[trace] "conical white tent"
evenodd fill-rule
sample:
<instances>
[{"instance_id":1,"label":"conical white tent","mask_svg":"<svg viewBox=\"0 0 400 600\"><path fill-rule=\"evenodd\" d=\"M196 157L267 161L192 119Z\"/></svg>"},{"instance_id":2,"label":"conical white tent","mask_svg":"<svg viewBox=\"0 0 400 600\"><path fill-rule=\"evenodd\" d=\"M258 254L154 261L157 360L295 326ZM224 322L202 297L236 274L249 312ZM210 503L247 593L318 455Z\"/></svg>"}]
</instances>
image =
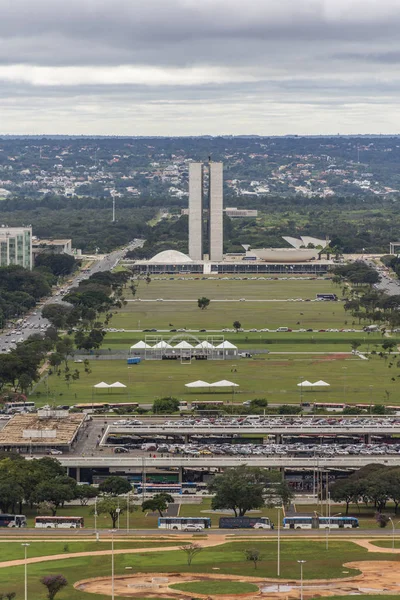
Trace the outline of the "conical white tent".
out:
<instances>
[{"instance_id":1,"label":"conical white tent","mask_svg":"<svg viewBox=\"0 0 400 600\"><path fill-rule=\"evenodd\" d=\"M185 340L184 340L180 342L174 347L177 349L192 349L193 347L192 345Z\"/></svg>"},{"instance_id":2,"label":"conical white tent","mask_svg":"<svg viewBox=\"0 0 400 600\"><path fill-rule=\"evenodd\" d=\"M237 349L237 346L236 346L227 340L216 346L217 349Z\"/></svg>"},{"instance_id":3,"label":"conical white tent","mask_svg":"<svg viewBox=\"0 0 400 600\"><path fill-rule=\"evenodd\" d=\"M110 387L110 385L105 382L101 382L99 383L94 385L93 387L97 389L105 389Z\"/></svg>"},{"instance_id":4,"label":"conical white tent","mask_svg":"<svg viewBox=\"0 0 400 600\"><path fill-rule=\"evenodd\" d=\"M171 349L172 347L172 346L163 340L153 346L153 349Z\"/></svg>"},{"instance_id":5,"label":"conical white tent","mask_svg":"<svg viewBox=\"0 0 400 600\"><path fill-rule=\"evenodd\" d=\"M109 387L112 388L126 388L127 386L123 384L122 383L117 381L117 382L112 383Z\"/></svg>"},{"instance_id":6,"label":"conical white tent","mask_svg":"<svg viewBox=\"0 0 400 600\"><path fill-rule=\"evenodd\" d=\"M205 340L195 346L196 349L214 349L214 346L209 342Z\"/></svg>"},{"instance_id":7,"label":"conical white tent","mask_svg":"<svg viewBox=\"0 0 400 600\"><path fill-rule=\"evenodd\" d=\"M185 384L185 387L192 388L199 388L210 387L210 384L206 382L201 380L196 380L198 381L191 382L187 384Z\"/></svg>"},{"instance_id":8,"label":"conical white tent","mask_svg":"<svg viewBox=\"0 0 400 600\"><path fill-rule=\"evenodd\" d=\"M151 348L151 346L147 344L143 341L139 341L130 347L132 349L146 349Z\"/></svg>"},{"instance_id":9,"label":"conical white tent","mask_svg":"<svg viewBox=\"0 0 400 600\"><path fill-rule=\"evenodd\" d=\"M239 387L239 384L234 383L227 380L221 380L211 384L210 387Z\"/></svg>"},{"instance_id":10,"label":"conical white tent","mask_svg":"<svg viewBox=\"0 0 400 600\"><path fill-rule=\"evenodd\" d=\"M314 384L307 380L306 380L297 384L298 387L312 387Z\"/></svg>"},{"instance_id":11,"label":"conical white tent","mask_svg":"<svg viewBox=\"0 0 400 600\"><path fill-rule=\"evenodd\" d=\"M313 387L319 386L320 387L329 387L330 385L330 384L322 380L316 381L318 382L313 383Z\"/></svg>"}]
</instances>

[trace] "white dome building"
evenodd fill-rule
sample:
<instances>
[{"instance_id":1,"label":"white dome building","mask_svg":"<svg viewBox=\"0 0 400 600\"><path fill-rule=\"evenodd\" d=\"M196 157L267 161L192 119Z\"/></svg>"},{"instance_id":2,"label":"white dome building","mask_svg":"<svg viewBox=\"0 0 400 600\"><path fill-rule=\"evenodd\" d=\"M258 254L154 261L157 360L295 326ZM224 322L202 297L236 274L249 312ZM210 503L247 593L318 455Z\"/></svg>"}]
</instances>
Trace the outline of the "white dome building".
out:
<instances>
[{"instance_id":1,"label":"white dome building","mask_svg":"<svg viewBox=\"0 0 400 600\"><path fill-rule=\"evenodd\" d=\"M170 249L171 250L166 250L159 253L153 257L148 261L149 263L168 264L178 264L193 263L192 259L187 255L179 251Z\"/></svg>"}]
</instances>

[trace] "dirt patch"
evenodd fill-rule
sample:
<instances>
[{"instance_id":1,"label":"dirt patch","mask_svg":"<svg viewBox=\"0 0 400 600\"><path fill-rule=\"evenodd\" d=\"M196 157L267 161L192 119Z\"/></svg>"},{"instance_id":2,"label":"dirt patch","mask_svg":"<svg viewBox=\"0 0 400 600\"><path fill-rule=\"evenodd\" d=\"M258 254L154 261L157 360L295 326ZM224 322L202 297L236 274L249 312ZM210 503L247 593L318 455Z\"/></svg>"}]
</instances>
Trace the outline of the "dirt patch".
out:
<instances>
[{"instance_id":1,"label":"dirt patch","mask_svg":"<svg viewBox=\"0 0 400 600\"><path fill-rule=\"evenodd\" d=\"M234 600L261 597L266 600L297 600L301 597L300 582L296 580L280 581L257 577L196 573L191 574L167 573L138 573L130 576L119 576L114 578L114 591L117 596L133 598L142 598L146 597L159 598L194 598L205 599L209 596L192 592L187 592L171 589L170 585L184 582L207 581L233 581L254 583L259 587L259 591L246 594L217 594L224 600ZM303 580L303 600L310 600L311 598L374 593L379 594L398 594L400 589L400 578L399 563L392 561L361 561L346 563L343 567L359 570L361 574L342 579L320 580ZM78 582L73 586L81 591L111 596L111 578L103 577Z\"/></svg>"}]
</instances>

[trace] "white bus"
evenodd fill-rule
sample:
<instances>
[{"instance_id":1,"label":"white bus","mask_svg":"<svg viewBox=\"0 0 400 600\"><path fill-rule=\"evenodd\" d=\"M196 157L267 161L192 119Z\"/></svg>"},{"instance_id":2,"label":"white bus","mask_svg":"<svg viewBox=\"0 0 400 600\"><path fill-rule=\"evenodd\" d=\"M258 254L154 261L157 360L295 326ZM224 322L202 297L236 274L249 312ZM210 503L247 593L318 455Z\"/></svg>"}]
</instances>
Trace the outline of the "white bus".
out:
<instances>
[{"instance_id":1,"label":"white bus","mask_svg":"<svg viewBox=\"0 0 400 600\"><path fill-rule=\"evenodd\" d=\"M5 412L11 414L17 412L33 412L35 409L35 403L30 401L11 401L5 403L4 406Z\"/></svg>"},{"instance_id":2,"label":"white bus","mask_svg":"<svg viewBox=\"0 0 400 600\"><path fill-rule=\"evenodd\" d=\"M63 528L76 529L84 527L84 519L81 517L71 517L49 516L39 516L35 518L35 528Z\"/></svg>"},{"instance_id":3,"label":"white bus","mask_svg":"<svg viewBox=\"0 0 400 600\"><path fill-rule=\"evenodd\" d=\"M201 531L211 527L211 519L206 517L159 517L158 522L158 528L167 529L187 531Z\"/></svg>"},{"instance_id":4,"label":"white bus","mask_svg":"<svg viewBox=\"0 0 400 600\"><path fill-rule=\"evenodd\" d=\"M359 525L358 519L353 517L341 517L337 516L331 517L305 516L292 516L283 518L283 527L287 529L334 529L357 528Z\"/></svg>"}]
</instances>

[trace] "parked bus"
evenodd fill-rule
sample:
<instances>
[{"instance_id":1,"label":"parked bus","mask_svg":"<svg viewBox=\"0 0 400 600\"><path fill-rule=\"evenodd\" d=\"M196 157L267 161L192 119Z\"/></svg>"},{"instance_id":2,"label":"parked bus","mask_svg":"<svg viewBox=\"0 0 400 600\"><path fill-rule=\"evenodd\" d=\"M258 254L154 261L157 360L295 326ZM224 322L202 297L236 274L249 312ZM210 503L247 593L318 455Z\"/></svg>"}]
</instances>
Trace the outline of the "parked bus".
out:
<instances>
[{"instance_id":1,"label":"parked bus","mask_svg":"<svg viewBox=\"0 0 400 600\"><path fill-rule=\"evenodd\" d=\"M35 528L59 528L78 529L84 527L84 520L82 517L48 516L39 516L35 518Z\"/></svg>"},{"instance_id":2,"label":"parked bus","mask_svg":"<svg viewBox=\"0 0 400 600\"><path fill-rule=\"evenodd\" d=\"M111 411L117 409L137 409L139 405L137 402L115 403L111 402L107 403L93 403L89 402L82 404L76 404L70 408L72 408L78 411L88 411L90 410L106 412Z\"/></svg>"},{"instance_id":3,"label":"parked bus","mask_svg":"<svg viewBox=\"0 0 400 600\"><path fill-rule=\"evenodd\" d=\"M268 517L222 517L219 521L219 528L224 529L226 528L231 529L240 529L244 528L261 529L273 529L274 525Z\"/></svg>"},{"instance_id":4,"label":"parked bus","mask_svg":"<svg viewBox=\"0 0 400 600\"><path fill-rule=\"evenodd\" d=\"M35 411L36 407L34 402L28 401L9 401L4 404L4 409L6 413L10 414L18 412L31 412Z\"/></svg>"},{"instance_id":5,"label":"parked bus","mask_svg":"<svg viewBox=\"0 0 400 600\"><path fill-rule=\"evenodd\" d=\"M321 294L316 294L316 299L319 300L333 301L337 301L338 299L337 295L332 293L323 293Z\"/></svg>"},{"instance_id":6,"label":"parked bus","mask_svg":"<svg viewBox=\"0 0 400 600\"><path fill-rule=\"evenodd\" d=\"M312 407L316 410L325 410L331 412L342 412L346 408L346 404L342 403L324 403L314 402Z\"/></svg>"},{"instance_id":7,"label":"parked bus","mask_svg":"<svg viewBox=\"0 0 400 600\"><path fill-rule=\"evenodd\" d=\"M285 517L283 520L283 527L287 529L321 529L352 528L357 528L359 525L358 519L353 517L340 517L336 516L330 517L308 516L298 516Z\"/></svg>"},{"instance_id":8,"label":"parked bus","mask_svg":"<svg viewBox=\"0 0 400 600\"><path fill-rule=\"evenodd\" d=\"M185 531L186 530L195 530L202 531L200 530L211 528L211 519L207 517L159 517L158 522L158 528L166 529L179 530Z\"/></svg>"},{"instance_id":9,"label":"parked bus","mask_svg":"<svg viewBox=\"0 0 400 600\"><path fill-rule=\"evenodd\" d=\"M134 482L134 490L139 494L145 493L148 494L152 494L165 493L178 495L182 494L182 488L181 484L167 483L150 483Z\"/></svg>"},{"instance_id":10,"label":"parked bus","mask_svg":"<svg viewBox=\"0 0 400 600\"><path fill-rule=\"evenodd\" d=\"M17 528L27 527L26 516L24 515L2 514L0 514L0 527Z\"/></svg>"}]
</instances>

